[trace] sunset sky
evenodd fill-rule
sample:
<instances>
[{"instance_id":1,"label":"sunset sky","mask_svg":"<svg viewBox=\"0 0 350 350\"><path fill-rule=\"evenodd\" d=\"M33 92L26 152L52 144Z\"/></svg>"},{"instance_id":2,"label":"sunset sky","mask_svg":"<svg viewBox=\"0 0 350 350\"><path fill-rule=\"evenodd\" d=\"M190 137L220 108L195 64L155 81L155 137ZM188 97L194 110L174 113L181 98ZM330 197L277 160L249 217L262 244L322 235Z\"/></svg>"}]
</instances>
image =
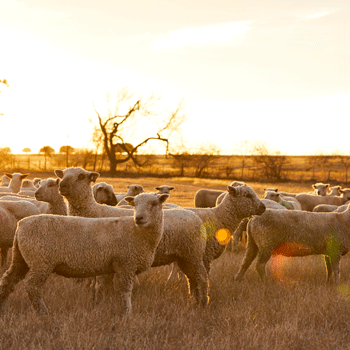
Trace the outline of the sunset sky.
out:
<instances>
[{"instance_id":1,"label":"sunset sky","mask_svg":"<svg viewBox=\"0 0 350 350\"><path fill-rule=\"evenodd\" d=\"M242 1L176 0L121 1L63 0L54 1L32 0L26 1L0 0L0 80L7 79L10 87L0 84L0 117L1 133L0 146L10 146L14 154L27 147L36 153L42 146L51 145L56 151L65 143L77 148L87 146L93 129L89 119L97 119L92 104L97 104L104 99L106 92L113 93L126 86L145 95L156 91L170 105L184 99L188 118L182 129L188 145L204 142L216 145L222 149L221 154L234 153L244 140L264 142L273 150L290 155L340 152L350 155L350 143L347 130L350 125L350 1L312 0L274 1L246 0Z\"/></svg>"}]
</instances>

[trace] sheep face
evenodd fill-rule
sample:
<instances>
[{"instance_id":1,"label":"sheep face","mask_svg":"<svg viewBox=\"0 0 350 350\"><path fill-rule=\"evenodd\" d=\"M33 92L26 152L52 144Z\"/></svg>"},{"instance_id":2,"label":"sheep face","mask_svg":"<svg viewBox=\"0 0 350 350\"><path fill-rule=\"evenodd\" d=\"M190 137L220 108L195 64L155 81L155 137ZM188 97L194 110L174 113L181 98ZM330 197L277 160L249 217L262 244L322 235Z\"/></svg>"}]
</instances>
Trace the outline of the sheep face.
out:
<instances>
[{"instance_id":1,"label":"sheep face","mask_svg":"<svg viewBox=\"0 0 350 350\"><path fill-rule=\"evenodd\" d=\"M169 196L168 194L143 193L136 196L137 197L129 196L125 197L125 199L130 205L134 206L134 217L136 225L142 227L149 227L153 225L155 221L155 216L159 216L159 213L162 213L162 206L163 204Z\"/></svg>"},{"instance_id":2,"label":"sheep face","mask_svg":"<svg viewBox=\"0 0 350 350\"><path fill-rule=\"evenodd\" d=\"M133 184L135 185L127 185L128 190L127 195L130 196L137 196L137 195L145 192L142 186L141 185L137 185Z\"/></svg>"},{"instance_id":3,"label":"sheep face","mask_svg":"<svg viewBox=\"0 0 350 350\"><path fill-rule=\"evenodd\" d=\"M5 173L5 175L9 178L14 181L17 180L17 181L22 182L23 179L29 175L30 174L13 173L15 174Z\"/></svg>"},{"instance_id":4,"label":"sheep face","mask_svg":"<svg viewBox=\"0 0 350 350\"><path fill-rule=\"evenodd\" d=\"M117 199L114 193L113 187L103 182L104 183L99 183L94 185L93 188L93 194L96 202L100 204L106 204L112 206L116 206L117 204Z\"/></svg>"},{"instance_id":5,"label":"sheep face","mask_svg":"<svg viewBox=\"0 0 350 350\"><path fill-rule=\"evenodd\" d=\"M57 196L59 187L60 179L52 179L48 178L50 179L43 180L40 182L40 186L36 191L34 195L37 200L40 201L46 202L50 202L55 195Z\"/></svg>"},{"instance_id":6,"label":"sheep face","mask_svg":"<svg viewBox=\"0 0 350 350\"><path fill-rule=\"evenodd\" d=\"M156 190L158 190L157 194L169 194L171 190L174 190L174 187L172 186L163 185L161 186L155 187Z\"/></svg>"},{"instance_id":7,"label":"sheep face","mask_svg":"<svg viewBox=\"0 0 350 350\"><path fill-rule=\"evenodd\" d=\"M279 193L271 191L266 191L264 198L264 199L268 199L274 201L278 203L283 200L280 195Z\"/></svg>"},{"instance_id":8,"label":"sheep face","mask_svg":"<svg viewBox=\"0 0 350 350\"><path fill-rule=\"evenodd\" d=\"M95 182L98 177L99 177L99 173L93 172L89 172L81 168L68 168L63 171L61 170L55 170L55 173L61 180L59 187L59 191L62 196L68 197L78 195L83 192L85 192L87 188L91 188L91 182Z\"/></svg>"},{"instance_id":9,"label":"sheep face","mask_svg":"<svg viewBox=\"0 0 350 350\"><path fill-rule=\"evenodd\" d=\"M255 215L262 215L265 211L265 206L251 187L246 185L242 186L235 187L231 186L228 186L228 193L230 194L225 196L222 203L229 201L233 204L229 206L233 208L234 212L235 211L241 216L245 217L249 217Z\"/></svg>"},{"instance_id":10,"label":"sheep face","mask_svg":"<svg viewBox=\"0 0 350 350\"><path fill-rule=\"evenodd\" d=\"M341 197L345 198L347 202L348 201L350 200L350 189L348 188L344 188L346 189L339 189L340 194L341 192Z\"/></svg>"},{"instance_id":11,"label":"sheep face","mask_svg":"<svg viewBox=\"0 0 350 350\"><path fill-rule=\"evenodd\" d=\"M317 183L315 184L312 185L312 186L316 194L322 196L326 196L327 194L328 187L330 186L329 184Z\"/></svg>"}]
</instances>

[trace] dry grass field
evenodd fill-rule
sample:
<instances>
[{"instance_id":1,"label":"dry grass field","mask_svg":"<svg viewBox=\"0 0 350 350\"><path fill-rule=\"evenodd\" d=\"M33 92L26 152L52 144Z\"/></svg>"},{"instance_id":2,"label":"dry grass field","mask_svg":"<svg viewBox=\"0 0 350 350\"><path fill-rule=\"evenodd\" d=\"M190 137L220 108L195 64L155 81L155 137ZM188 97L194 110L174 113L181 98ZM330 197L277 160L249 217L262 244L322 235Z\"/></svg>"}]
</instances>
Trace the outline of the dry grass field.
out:
<instances>
[{"instance_id":1,"label":"dry grass field","mask_svg":"<svg viewBox=\"0 0 350 350\"><path fill-rule=\"evenodd\" d=\"M139 276L140 285L133 287L133 315L124 319L119 317L120 308L117 297L96 306L91 303L91 293L83 284L58 276L51 276L44 288L43 296L50 312L49 317L39 317L33 311L21 282L15 292L11 294L7 311L0 318L0 349L14 350L27 349L156 349L257 349L261 350L286 349L348 349L350 345L350 260L347 255L342 259L340 285L327 285L325 268L322 256L298 258L287 258L277 257L268 263L268 283L263 285L252 265L241 283L233 280L244 254L243 242L238 253L227 251L213 263L210 275L210 303L206 309L198 308L188 295L186 283L183 277L171 285L167 284L168 267L153 268ZM100 178L114 186L115 191L125 191L127 184L137 183L143 185L145 190L152 191L155 186L164 184L176 186L168 201L185 206L193 206L194 193L200 188L225 189L230 182L222 180L198 180L186 178L170 178L166 179L152 178L130 179ZM309 184L284 183L280 185L272 184L282 190L303 192L312 190ZM249 183L261 197L264 188L272 185L267 183Z\"/></svg>"}]
</instances>

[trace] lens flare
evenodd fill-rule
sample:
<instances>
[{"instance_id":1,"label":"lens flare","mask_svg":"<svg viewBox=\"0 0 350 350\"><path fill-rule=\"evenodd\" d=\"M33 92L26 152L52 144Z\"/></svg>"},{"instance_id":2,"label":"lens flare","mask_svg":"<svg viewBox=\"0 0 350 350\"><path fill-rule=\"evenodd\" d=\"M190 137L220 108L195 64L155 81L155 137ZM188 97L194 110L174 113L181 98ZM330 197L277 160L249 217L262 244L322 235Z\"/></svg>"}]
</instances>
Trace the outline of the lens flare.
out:
<instances>
[{"instance_id":1,"label":"lens flare","mask_svg":"<svg viewBox=\"0 0 350 350\"><path fill-rule=\"evenodd\" d=\"M216 231L216 227L214 223L210 221L208 221L203 223L200 230L203 236L209 239L213 237L214 236Z\"/></svg>"},{"instance_id":2,"label":"lens flare","mask_svg":"<svg viewBox=\"0 0 350 350\"><path fill-rule=\"evenodd\" d=\"M220 229L216 232L215 237L218 243L222 245L226 245L230 239L231 237L231 232L227 229Z\"/></svg>"}]
</instances>

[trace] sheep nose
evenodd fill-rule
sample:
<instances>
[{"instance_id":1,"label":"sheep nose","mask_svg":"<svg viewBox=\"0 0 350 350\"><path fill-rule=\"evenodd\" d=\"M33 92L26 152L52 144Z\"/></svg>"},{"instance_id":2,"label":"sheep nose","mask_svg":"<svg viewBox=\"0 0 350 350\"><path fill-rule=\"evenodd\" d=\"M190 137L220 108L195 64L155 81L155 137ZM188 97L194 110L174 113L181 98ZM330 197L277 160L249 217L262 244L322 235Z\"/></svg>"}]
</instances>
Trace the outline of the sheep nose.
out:
<instances>
[{"instance_id":1,"label":"sheep nose","mask_svg":"<svg viewBox=\"0 0 350 350\"><path fill-rule=\"evenodd\" d=\"M137 225L138 224L142 223L143 219L143 216L142 215L138 215L135 217L135 221Z\"/></svg>"}]
</instances>

